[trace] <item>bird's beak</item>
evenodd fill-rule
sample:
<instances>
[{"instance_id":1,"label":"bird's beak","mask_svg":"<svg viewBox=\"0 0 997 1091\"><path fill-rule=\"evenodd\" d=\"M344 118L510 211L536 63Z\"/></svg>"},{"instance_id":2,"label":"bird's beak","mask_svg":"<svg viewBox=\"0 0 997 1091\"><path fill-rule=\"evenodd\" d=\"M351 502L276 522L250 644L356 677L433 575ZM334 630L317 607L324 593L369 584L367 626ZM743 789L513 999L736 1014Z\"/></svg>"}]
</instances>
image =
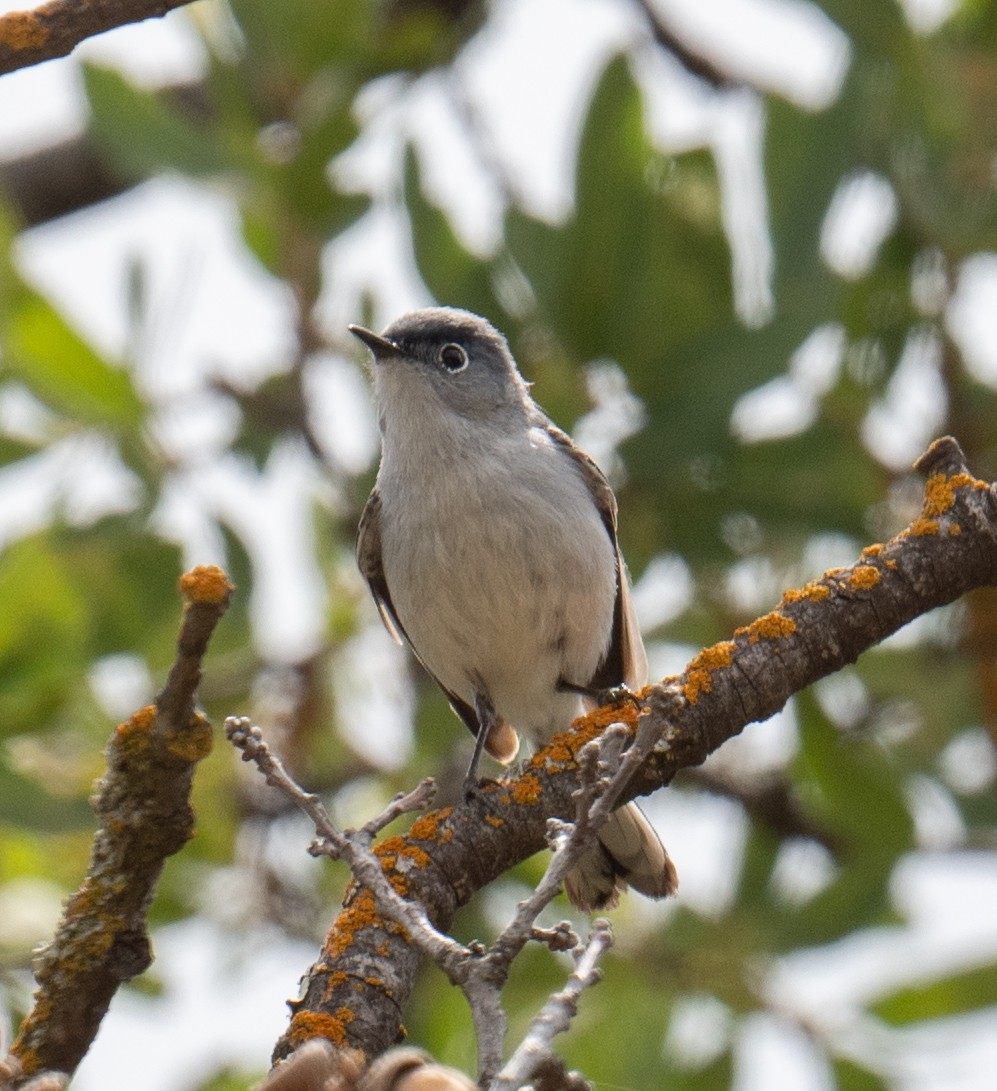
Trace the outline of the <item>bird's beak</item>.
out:
<instances>
[{"instance_id":1,"label":"bird's beak","mask_svg":"<svg viewBox=\"0 0 997 1091\"><path fill-rule=\"evenodd\" d=\"M347 328L371 350L375 358L395 357L403 355L402 350L393 342L359 325L351 325Z\"/></svg>"}]
</instances>

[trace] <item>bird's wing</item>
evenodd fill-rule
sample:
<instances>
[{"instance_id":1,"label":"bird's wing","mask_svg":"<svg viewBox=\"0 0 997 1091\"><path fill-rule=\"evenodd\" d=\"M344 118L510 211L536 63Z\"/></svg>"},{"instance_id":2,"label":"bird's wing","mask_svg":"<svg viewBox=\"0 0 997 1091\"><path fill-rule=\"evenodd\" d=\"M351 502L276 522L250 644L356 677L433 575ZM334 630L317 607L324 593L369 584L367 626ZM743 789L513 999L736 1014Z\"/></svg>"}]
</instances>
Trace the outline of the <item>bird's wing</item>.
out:
<instances>
[{"instance_id":1,"label":"bird's wing","mask_svg":"<svg viewBox=\"0 0 997 1091\"><path fill-rule=\"evenodd\" d=\"M356 548L356 556L359 569L369 587L385 627L398 643L406 642L424 668L444 693L452 707L474 736L478 735L480 724L475 709L467 702L443 685L422 659L402 625L394 608L383 565L381 534L382 501L379 491L375 486L360 517ZM497 716L495 722L491 725L485 747L497 760L507 763L513 759L518 748L518 738L515 732Z\"/></svg>"},{"instance_id":2,"label":"bird's wing","mask_svg":"<svg viewBox=\"0 0 997 1091\"><path fill-rule=\"evenodd\" d=\"M383 567L381 539L381 517L382 505L379 490L375 487L368 498L360 518L356 547L356 556L359 569L369 587L385 626L396 642L401 643L406 634L394 610Z\"/></svg>"},{"instance_id":3,"label":"bird's wing","mask_svg":"<svg viewBox=\"0 0 997 1091\"><path fill-rule=\"evenodd\" d=\"M588 689L597 690L624 684L636 690L647 682L647 660L630 591L629 578L617 539L617 502L609 482L594 460L578 447L565 433L549 422L547 430L555 445L569 458L584 481L614 547L617 573L617 589L610 642L605 656L592 679L587 681Z\"/></svg>"}]
</instances>

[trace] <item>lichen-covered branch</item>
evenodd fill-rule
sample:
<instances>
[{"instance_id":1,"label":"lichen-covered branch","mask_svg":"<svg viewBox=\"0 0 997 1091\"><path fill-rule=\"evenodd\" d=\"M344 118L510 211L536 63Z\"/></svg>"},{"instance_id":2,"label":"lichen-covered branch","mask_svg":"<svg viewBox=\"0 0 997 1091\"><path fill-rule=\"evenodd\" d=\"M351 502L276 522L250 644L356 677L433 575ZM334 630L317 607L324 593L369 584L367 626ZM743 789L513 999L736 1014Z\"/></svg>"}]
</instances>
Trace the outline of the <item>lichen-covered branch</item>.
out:
<instances>
[{"instance_id":1,"label":"lichen-covered branch","mask_svg":"<svg viewBox=\"0 0 997 1091\"><path fill-rule=\"evenodd\" d=\"M241 751L243 760L253 762L268 781L313 820L317 836L308 851L346 861L388 929L393 925L403 929L407 945L434 961L464 993L472 1012L478 1041L479 1067L484 1080L501 1068L507 1023L500 999L514 958L532 938L558 949L586 953L566 922L553 931L540 932L534 927L538 915L556 896L567 873L588 847L591 838L612 812L615 799L648 752L653 739L638 737L620 757L627 732L621 723L588 744L580 758L589 777L578 803L579 819L574 823L550 823L562 828L550 838L556 849L543 879L529 898L520 903L514 916L486 953L478 943L467 948L434 929L418 902L407 899L392 877L397 861L378 855L369 848L374 836L397 815L426 807L435 790L432 781L423 781L414 791L398 795L384 811L360 830L337 829L320 798L297 784L264 740L262 731L245 717L227 717L224 734ZM292 1067L279 1065L267 1087L284 1084L282 1073L305 1071L301 1061ZM598 930L601 940L589 946L604 949L612 940L608 921L602 921ZM563 1003L565 993L554 1008L561 1031L573 1008ZM341 1056L327 1051L320 1055L309 1048L317 1041L314 1035L294 1056L307 1050L311 1060ZM326 1030L340 1036L340 1028L327 1020ZM534 1061L540 1046L534 1043L527 1055ZM408 865L420 866L419 856L413 852ZM595 979L589 971L580 976L586 984ZM552 1025L550 1014L537 1025ZM608 766L615 769L611 777L605 775ZM353 1050L343 1054L355 1062Z\"/></svg>"},{"instance_id":2,"label":"lichen-covered branch","mask_svg":"<svg viewBox=\"0 0 997 1091\"><path fill-rule=\"evenodd\" d=\"M764 720L782 708L790 696L849 663L914 618L980 587L997 584L997 495L994 488L970 476L956 441L946 438L935 442L917 465L927 478L922 514L891 541L867 547L852 566L830 571L798 590L787 591L776 609L695 657L682 674L642 691L641 732L658 738L655 747L620 797L622 801L667 785L681 768L696 765L751 722ZM435 928L446 932L458 907L504 871L544 847L547 817L574 818L574 794L583 778L578 759L583 747L610 723L622 721L637 731L638 710L626 706L596 710L535 755L518 779L483 785L476 798L418 818L406 836L389 838L375 849L394 889L422 904ZM308 973L289 1028L275 1048L281 1058L311 1037L324 1036L340 1047L358 1050L368 1060L383 1053L401 1034L401 1016L415 978L419 955L400 928L382 918L369 891L354 887L328 936L320 958Z\"/></svg>"},{"instance_id":3,"label":"lichen-covered branch","mask_svg":"<svg viewBox=\"0 0 997 1091\"><path fill-rule=\"evenodd\" d=\"M854 661L858 656L927 611L952 602L973 589L997 584L997 487L975 479L968 471L959 445L948 436L935 442L915 465L927 477L921 515L887 543L869 545L851 566L830 570L804 587L785 591L776 609L699 654L680 676L650 689L646 696L651 717L677 716L666 743L643 768L636 786L639 795L668 782L678 769L698 764L749 723L762 721L779 711L793 694Z\"/></svg>"},{"instance_id":4,"label":"lichen-covered branch","mask_svg":"<svg viewBox=\"0 0 997 1091\"><path fill-rule=\"evenodd\" d=\"M211 748L211 726L195 708L196 692L209 639L227 607L232 586L220 568L200 566L181 578L180 587L186 601L175 660L165 685L154 704L140 710L114 731L107 750L108 769L97 786L93 802L100 821L86 878L68 901L54 939L39 955L36 972L38 984L34 1004L11 1050L25 1077L44 1071L72 1073L88 1050L117 987L147 968L152 959L145 917L165 860L184 845L193 832L193 814L189 799L195 765Z\"/></svg>"},{"instance_id":5,"label":"lichen-covered branch","mask_svg":"<svg viewBox=\"0 0 997 1091\"><path fill-rule=\"evenodd\" d=\"M31 10L10 12L0 16L0 75L48 60L68 55L83 40L114 28L160 16L193 0L51 0Z\"/></svg>"}]
</instances>

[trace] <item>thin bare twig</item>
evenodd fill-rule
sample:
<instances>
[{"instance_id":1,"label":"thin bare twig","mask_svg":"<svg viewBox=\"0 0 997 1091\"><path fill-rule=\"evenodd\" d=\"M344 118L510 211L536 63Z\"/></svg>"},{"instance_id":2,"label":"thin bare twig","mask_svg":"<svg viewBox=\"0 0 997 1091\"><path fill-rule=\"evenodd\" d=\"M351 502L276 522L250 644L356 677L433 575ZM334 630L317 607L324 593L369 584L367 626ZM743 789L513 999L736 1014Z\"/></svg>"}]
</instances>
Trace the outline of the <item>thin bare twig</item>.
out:
<instances>
[{"instance_id":1,"label":"thin bare twig","mask_svg":"<svg viewBox=\"0 0 997 1091\"><path fill-rule=\"evenodd\" d=\"M426 778L413 789L407 792L398 793L378 816L364 824L360 832L366 837L371 840L388 825L397 818L405 814L426 810L435 798L436 790L435 781L431 778Z\"/></svg>"},{"instance_id":2,"label":"thin bare twig","mask_svg":"<svg viewBox=\"0 0 997 1091\"><path fill-rule=\"evenodd\" d=\"M420 904L403 898L391 884L380 859L369 848L369 839L364 832L342 831L334 824L319 796L306 791L288 774L281 761L268 747L258 726L252 725L248 717L227 717L225 721L226 738L242 753L243 760L253 762L264 776L268 784L276 788L312 819L318 836L309 849L310 853L345 860L356 878L374 894L379 911L408 932L412 941L458 983L463 976L463 965L471 956L469 950L435 929ZM424 792L425 782L409 796Z\"/></svg>"},{"instance_id":3,"label":"thin bare twig","mask_svg":"<svg viewBox=\"0 0 997 1091\"><path fill-rule=\"evenodd\" d=\"M608 921L600 918L594 922L588 941L577 957L576 966L563 990L552 995L532 1022L527 1033L506 1064L489 1086L489 1091L516 1091L533 1076L538 1066L551 1055L551 1044L554 1037L567 1030L577 1010L578 1000L582 992L602 979L598 964L603 954L613 944L613 935Z\"/></svg>"}]
</instances>

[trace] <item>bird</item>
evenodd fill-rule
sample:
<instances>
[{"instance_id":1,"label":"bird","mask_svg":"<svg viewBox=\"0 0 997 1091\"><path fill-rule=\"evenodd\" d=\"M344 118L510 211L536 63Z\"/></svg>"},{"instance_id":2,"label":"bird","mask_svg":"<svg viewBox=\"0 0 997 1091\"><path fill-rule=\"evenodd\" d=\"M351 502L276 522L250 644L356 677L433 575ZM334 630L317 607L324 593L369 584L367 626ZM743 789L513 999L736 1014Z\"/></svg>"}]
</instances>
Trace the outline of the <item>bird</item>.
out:
<instances>
[{"instance_id":1,"label":"bird","mask_svg":"<svg viewBox=\"0 0 997 1091\"><path fill-rule=\"evenodd\" d=\"M536 404L503 335L486 319L456 307L435 307L406 312L379 334L356 324L348 328L370 351L382 452L375 484L360 518L356 558L388 631L411 651L444 692L455 712L477 739L466 784L473 784L482 750L504 765L514 761L522 734L534 748L565 729L611 687L638 688L646 682L647 662L617 536L617 502L603 471ZM676 891L677 872L657 833L634 802L616 809L598 833L598 842L568 874L564 885L571 901L585 912L614 907L627 885L654 899Z\"/></svg>"}]
</instances>

